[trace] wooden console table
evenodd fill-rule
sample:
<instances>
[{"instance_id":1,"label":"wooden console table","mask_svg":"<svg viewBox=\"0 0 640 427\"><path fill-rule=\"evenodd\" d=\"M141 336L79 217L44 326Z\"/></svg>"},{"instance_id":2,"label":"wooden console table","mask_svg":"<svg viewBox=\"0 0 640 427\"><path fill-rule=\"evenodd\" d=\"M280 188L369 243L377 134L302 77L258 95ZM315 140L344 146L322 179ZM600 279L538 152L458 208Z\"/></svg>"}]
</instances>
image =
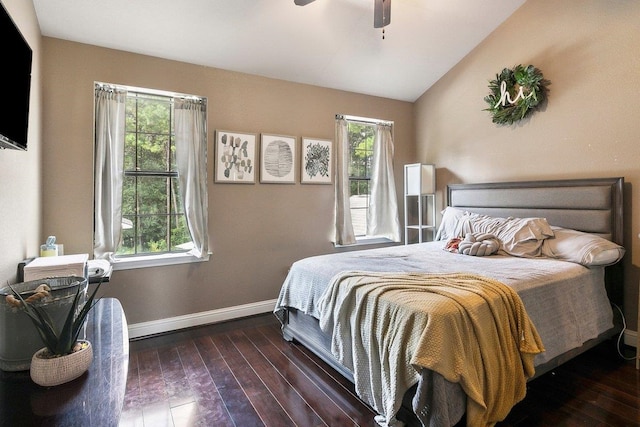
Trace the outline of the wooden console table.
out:
<instances>
[{"instance_id":1,"label":"wooden console table","mask_svg":"<svg viewBox=\"0 0 640 427\"><path fill-rule=\"evenodd\" d=\"M76 380L58 386L47 388L36 385L30 378L29 371L13 372L0 371L0 426L117 426L122 408L126 386L128 367L129 345L126 319L120 302L113 298L101 298L90 312L86 326L86 339L92 342L94 349L94 359L88 371Z\"/></svg>"}]
</instances>

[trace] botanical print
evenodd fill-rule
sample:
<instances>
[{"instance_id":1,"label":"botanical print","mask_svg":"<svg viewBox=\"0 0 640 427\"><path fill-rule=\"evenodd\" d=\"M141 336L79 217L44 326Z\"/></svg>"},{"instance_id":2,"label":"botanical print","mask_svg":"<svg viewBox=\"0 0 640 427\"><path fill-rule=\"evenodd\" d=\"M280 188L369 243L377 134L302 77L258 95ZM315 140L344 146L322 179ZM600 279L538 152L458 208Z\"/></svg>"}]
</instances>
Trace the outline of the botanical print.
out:
<instances>
[{"instance_id":1,"label":"botanical print","mask_svg":"<svg viewBox=\"0 0 640 427\"><path fill-rule=\"evenodd\" d=\"M302 170L301 183L332 183L332 172L331 168L332 148L331 141L325 140L319 140L303 138L302 149Z\"/></svg>"},{"instance_id":2,"label":"botanical print","mask_svg":"<svg viewBox=\"0 0 640 427\"><path fill-rule=\"evenodd\" d=\"M233 132L221 131L216 131L216 182L236 182L255 183L255 152L256 136L252 134L245 134Z\"/></svg>"}]
</instances>

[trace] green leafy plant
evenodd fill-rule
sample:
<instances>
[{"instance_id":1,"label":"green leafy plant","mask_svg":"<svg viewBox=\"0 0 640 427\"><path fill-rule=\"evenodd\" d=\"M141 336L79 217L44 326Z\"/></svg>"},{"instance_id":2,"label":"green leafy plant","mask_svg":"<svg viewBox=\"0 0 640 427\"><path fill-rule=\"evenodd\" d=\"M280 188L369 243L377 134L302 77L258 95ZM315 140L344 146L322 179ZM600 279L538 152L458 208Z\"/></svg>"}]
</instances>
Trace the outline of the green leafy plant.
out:
<instances>
[{"instance_id":1,"label":"green leafy plant","mask_svg":"<svg viewBox=\"0 0 640 427\"><path fill-rule=\"evenodd\" d=\"M72 302L67 313L62 329L59 331L51 317L44 308L24 299L17 291L10 286L13 293L21 302L24 310L31 320L36 328L41 338L51 357L66 355L72 353L87 316L89 312L98 301L95 296L101 284L101 281L82 306L78 312L82 293L82 287L78 286Z\"/></svg>"},{"instance_id":2,"label":"green leafy plant","mask_svg":"<svg viewBox=\"0 0 640 427\"><path fill-rule=\"evenodd\" d=\"M543 103L546 98L550 81L544 78L542 72L532 65L525 66L518 65L511 69L505 68L489 84L490 94L483 99L490 106L483 111L489 111L492 117L492 122L501 125L510 125L526 117Z\"/></svg>"}]
</instances>

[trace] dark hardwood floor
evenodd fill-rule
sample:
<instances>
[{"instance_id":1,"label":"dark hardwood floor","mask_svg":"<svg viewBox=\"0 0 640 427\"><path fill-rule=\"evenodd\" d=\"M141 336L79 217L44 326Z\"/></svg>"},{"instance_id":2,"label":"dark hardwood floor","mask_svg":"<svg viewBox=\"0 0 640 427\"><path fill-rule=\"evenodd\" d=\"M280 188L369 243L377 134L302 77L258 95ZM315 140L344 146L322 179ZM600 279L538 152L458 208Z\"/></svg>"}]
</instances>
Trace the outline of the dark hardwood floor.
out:
<instances>
[{"instance_id":1,"label":"dark hardwood floor","mask_svg":"<svg viewBox=\"0 0 640 427\"><path fill-rule=\"evenodd\" d=\"M374 413L355 396L352 385L303 347L283 341L274 315L267 314L135 341L131 343L128 382L120 425L153 427L168 426L235 426L242 427L265 426L377 426L373 419ZM617 354L613 343L607 343L591 350L550 373L530 382L526 398L514 407L507 419L497 426L640 426L640 375L632 361L626 361Z\"/></svg>"}]
</instances>

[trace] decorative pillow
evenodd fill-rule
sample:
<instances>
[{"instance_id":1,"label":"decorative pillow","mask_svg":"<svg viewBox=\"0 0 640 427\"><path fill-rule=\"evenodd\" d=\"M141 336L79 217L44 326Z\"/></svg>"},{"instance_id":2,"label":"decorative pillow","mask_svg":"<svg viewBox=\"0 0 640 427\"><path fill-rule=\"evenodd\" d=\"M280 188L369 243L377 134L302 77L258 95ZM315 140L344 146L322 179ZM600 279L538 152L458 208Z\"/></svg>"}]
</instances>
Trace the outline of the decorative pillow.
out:
<instances>
[{"instance_id":1,"label":"decorative pillow","mask_svg":"<svg viewBox=\"0 0 640 427\"><path fill-rule=\"evenodd\" d=\"M472 213L466 213L459 221L459 226L464 236L468 233L486 233L495 235L502 243L500 252L514 256L525 257L538 257L541 253L541 247L544 240L554 235L553 231L549 225L545 218L502 218Z\"/></svg>"},{"instance_id":2,"label":"decorative pillow","mask_svg":"<svg viewBox=\"0 0 640 427\"><path fill-rule=\"evenodd\" d=\"M461 237L458 221L464 216L466 212L454 207L446 207L442 212L442 220L435 237L435 240L445 240L457 237Z\"/></svg>"},{"instance_id":3,"label":"decorative pillow","mask_svg":"<svg viewBox=\"0 0 640 427\"><path fill-rule=\"evenodd\" d=\"M500 241L493 234L479 233L468 233L463 240L459 242L458 247L459 253L467 255L478 256L487 256L496 253L500 247Z\"/></svg>"},{"instance_id":4,"label":"decorative pillow","mask_svg":"<svg viewBox=\"0 0 640 427\"><path fill-rule=\"evenodd\" d=\"M547 239L543 242L541 255L576 263L586 266L605 266L615 264L622 258L625 253L625 249L621 246L615 243L593 234L582 232L576 230L554 227L554 231L555 237Z\"/></svg>"}]
</instances>

